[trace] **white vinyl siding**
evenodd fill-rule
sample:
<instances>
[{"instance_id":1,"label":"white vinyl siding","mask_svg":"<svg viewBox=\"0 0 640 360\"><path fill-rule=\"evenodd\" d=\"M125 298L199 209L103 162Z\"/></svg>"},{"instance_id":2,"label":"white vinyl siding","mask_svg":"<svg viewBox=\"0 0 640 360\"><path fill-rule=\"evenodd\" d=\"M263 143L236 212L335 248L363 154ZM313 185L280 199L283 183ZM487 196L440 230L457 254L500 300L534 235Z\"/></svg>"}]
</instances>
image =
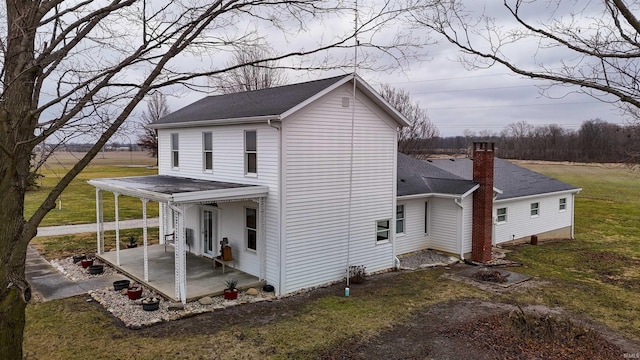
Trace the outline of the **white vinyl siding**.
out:
<instances>
[{"instance_id":1,"label":"white vinyl siding","mask_svg":"<svg viewBox=\"0 0 640 360\"><path fill-rule=\"evenodd\" d=\"M160 175L177 175L171 169L171 133L179 133L180 141L180 171L179 176L197 179L260 185L268 185L269 191L266 201L266 245L258 244L258 252L246 250L244 231L244 213L243 206L247 205L257 207L257 202L239 203L235 202L219 204L221 217L220 222L226 231L222 233L220 238L228 236L234 251L234 259L239 270L263 278L269 283L277 286L280 272L279 267L280 222L279 175L279 131L265 124L217 126L179 129L158 129L159 150L158 171ZM260 172L258 176L246 177L244 166L244 130L255 130L257 134L257 151L260 155ZM213 173L202 173L202 132L212 132ZM266 269L261 269L260 257L266 257ZM261 254L260 249L266 249L266 254ZM231 230L234 235L229 235Z\"/></svg>"},{"instance_id":2,"label":"white vinyl siding","mask_svg":"<svg viewBox=\"0 0 640 360\"><path fill-rule=\"evenodd\" d=\"M538 217L531 217L530 213L532 200L505 200L497 202L493 207L508 207L509 211L509 218L508 222L495 227L494 234L494 242L498 244L511 241L515 239L525 238L542 233L572 226L572 196L562 195L551 195L547 196L536 197L535 203L538 202L541 210ZM552 211L544 211L545 208L558 208L559 198L567 198L567 211L562 212Z\"/></svg>"},{"instance_id":3,"label":"white vinyl siding","mask_svg":"<svg viewBox=\"0 0 640 360\"><path fill-rule=\"evenodd\" d=\"M369 273L390 268L394 265L392 247L395 223L395 199L396 125L374 104L361 94L356 98L351 209L349 209L350 162L352 101L347 108L342 107L344 97L350 97L352 88L345 85L282 122L284 143L284 173L286 193L286 212L284 216L286 226L285 293L304 288L342 279L345 273L345 265L364 265ZM390 219L390 242L376 242L376 220Z\"/></svg>"},{"instance_id":4,"label":"white vinyl siding","mask_svg":"<svg viewBox=\"0 0 640 360\"><path fill-rule=\"evenodd\" d=\"M429 248L429 238L424 232L425 228L424 224L425 216L425 205L426 201L423 199L412 199L410 200L399 200L398 203L403 205L405 212L405 233L401 236L397 236L395 240L396 252L398 255L426 249Z\"/></svg>"},{"instance_id":5,"label":"white vinyl siding","mask_svg":"<svg viewBox=\"0 0 640 360\"><path fill-rule=\"evenodd\" d=\"M461 225L461 208L455 203L453 199L443 198L432 198L430 201L432 211L430 211L430 228L429 232L430 242L430 248L437 250L453 253L457 253L460 246L460 241L462 234Z\"/></svg>"}]
</instances>

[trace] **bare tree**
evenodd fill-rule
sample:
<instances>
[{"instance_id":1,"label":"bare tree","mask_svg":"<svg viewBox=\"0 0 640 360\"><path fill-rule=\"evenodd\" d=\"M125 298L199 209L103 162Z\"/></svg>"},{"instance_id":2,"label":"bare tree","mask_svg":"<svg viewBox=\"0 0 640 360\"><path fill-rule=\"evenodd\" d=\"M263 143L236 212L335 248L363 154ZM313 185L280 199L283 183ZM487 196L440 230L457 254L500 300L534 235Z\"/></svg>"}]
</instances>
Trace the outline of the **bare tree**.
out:
<instances>
[{"instance_id":1,"label":"bare tree","mask_svg":"<svg viewBox=\"0 0 640 360\"><path fill-rule=\"evenodd\" d=\"M138 138L137 144L144 149L147 150L150 156L157 158L158 147L156 130L146 127L146 126L169 114L170 111L167 102L165 95L158 91L152 94L149 100L147 100L147 110L143 112L141 116L142 126L142 133Z\"/></svg>"},{"instance_id":2,"label":"bare tree","mask_svg":"<svg viewBox=\"0 0 640 360\"><path fill-rule=\"evenodd\" d=\"M584 3L558 0L545 2L536 1L504 0L502 7L494 4L481 8L474 2L459 0L443 0L435 6L416 8L412 17L418 25L431 29L462 50L462 60L465 65L474 69L495 66L502 66L517 74L545 81L541 88L542 93L551 97L556 97L552 91L560 90L563 94L571 91L584 93L599 100L616 104L635 122L640 121L640 87L636 84L640 70L640 21L635 14L639 10L636 3L626 0L606 0Z\"/></svg>"},{"instance_id":3,"label":"bare tree","mask_svg":"<svg viewBox=\"0 0 640 360\"><path fill-rule=\"evenodd\" d=\"M399 134L398 141L398 151L410 155L428 156L433 150L439 135L439 130L430 120L426 109L422 108L419 103L411 99L409 92L400 89L394 88L387 84L384 84L381 89L381 96L397 110L411 121L411 126L402 128Z\"/></svg>"},{"instance_id":4,"label":"bare tree","mask_svg":"<svg viewBox=\"0 0 640 360\"><path fill-rule=\"evenodd\" d=\"M148 93L167 87L207 90L202 80L247 65L223 66L216 60L237 49L248 49L261 43L266 29L272 32L269 36L286 39L293 34L309 34L314 21L334 21L348 10L340 1L305 0L287 1L280 0L152 1L141 0L73 1L58 0L40 1L6 0L0 8L0 51L0 193L4 198L0 210L0 350L0 359L21 359L26 305L31 296L31 289L25 278L25 262L28 242L36 235L38 226L47 213L55 207L56 200L68 185L92 160ZM67 170L28 219L24 217L24 202L30 171L31 154L37 145L85 138L96 139L89 151ZM372 61L382 53L398 61L412 54L412 46L422 46L415 39L406 36L386 37L375 35L406 11L391 0L369 5L369 11L362 11L357 30L361 44L370 56L363 54L362 59ZM332 51L353 47L355 30L332 28L333 34L299 46L283 46L283 51L259 62L289 59L292 68L317 69L340 65ZM314 62L310 54L323 55Z\"/></svg>"},{"instance_id":5,"label":"bare tree","mask_svg":"<svg viewBox=\"0 0 640 360\"><path fill-rule=\"evenodd\" d=\"M232 60L226 65L233 69L212 79L216 87L221 92L225 94L262 89L286 84L286 75L283 68L279 67L277 61L259 61L273 56L270 48L262 46L257 46L250 49L235 52ZM233 67L244 64L250 64L234 68Z\"/></svg>"}]
</instances>

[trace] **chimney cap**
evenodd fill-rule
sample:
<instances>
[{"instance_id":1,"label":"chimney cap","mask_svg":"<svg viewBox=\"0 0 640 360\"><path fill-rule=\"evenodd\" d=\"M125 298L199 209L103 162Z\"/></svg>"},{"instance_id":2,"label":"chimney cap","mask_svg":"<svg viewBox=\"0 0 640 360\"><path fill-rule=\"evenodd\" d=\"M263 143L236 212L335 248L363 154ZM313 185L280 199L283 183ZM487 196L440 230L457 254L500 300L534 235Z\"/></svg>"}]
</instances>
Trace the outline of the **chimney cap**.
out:
<instances>
[{"instance_id":1,"label":"chimney cap","mask_svg":"<svg viewBox=\"0 0 640 360\"><path fill-rule=\"evenodd\" d=\"M495 147L495 143L493 142L475 142L473 143L474 149L474 151L494 151Z\"/></svg>"}]
</instances>

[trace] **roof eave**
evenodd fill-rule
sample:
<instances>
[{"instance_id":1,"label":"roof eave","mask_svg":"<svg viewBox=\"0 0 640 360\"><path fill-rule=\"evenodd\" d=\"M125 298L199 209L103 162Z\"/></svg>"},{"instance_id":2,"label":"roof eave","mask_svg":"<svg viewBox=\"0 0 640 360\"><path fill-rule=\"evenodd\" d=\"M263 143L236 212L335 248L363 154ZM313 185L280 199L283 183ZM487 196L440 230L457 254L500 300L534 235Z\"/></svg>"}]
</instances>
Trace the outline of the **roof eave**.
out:
<instances>
[{"instance_id":1,"label":"roof eave","mask_svg":"<svg viewBox=\"0 0 640 360\"><path fill-rule=\"evenodd\" d=\"M225 189L211 190L191 192L173 194L173 202L178 203L188 203L204 201L214 201L233 200L247 198L266 197L268 194L268 186L250 186L248 187L244 187Z\"/></svg>"},{"instance_id":2,"label":"roof eave","mask_svg":"<svg viewBox=\"0 0 640 360\"><path fill-rule=\"evenodd\" d=\"M576 194L582 190L582 188L577 188L573 189L543 193L534 194L523 196L518 196L501 199L494 200L494 203L497 203L518 200L524 200L528 199L548 196L566 194Z\"/></svg>"},{"instance_id":3,"label":"roof eave","mask_svg":"<svg viewBox=\"0 0 640 360\"><path fill-rule=\"evenodd\" d=\"M279 115L265 115L263 116L237 118L217 119L199 120L184 122L176 122L146 125L147 128L156 129L182 128L193 127L215 126L222 125L244 124L265 122L268 120L278 120L282 117Z\"/></svg>"},{"instance_id":4,"label":"roof eave","mask_svg":"<svg viewBox=\"0 0 640 360\"><path fill-rule=\"evenodd\" d=\"M100 190L114 192L122 195L129 196L146 199L154 201L163 202L167 202L172 200L172 196L167 194L160 193L146 190L129 188L101 181L96 179L86 181L91 185L95 187Z\"/></svg>"}]
</instances>

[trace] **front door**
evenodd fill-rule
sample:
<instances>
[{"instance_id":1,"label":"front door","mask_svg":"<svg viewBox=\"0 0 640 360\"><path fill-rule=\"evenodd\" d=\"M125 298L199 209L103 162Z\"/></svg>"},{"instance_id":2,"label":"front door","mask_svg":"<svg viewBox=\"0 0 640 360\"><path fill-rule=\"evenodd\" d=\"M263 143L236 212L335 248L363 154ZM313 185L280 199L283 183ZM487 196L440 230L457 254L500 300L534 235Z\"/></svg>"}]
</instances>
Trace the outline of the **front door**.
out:
<instances>
[{"instance_id":1,"label":"front door","mask_svg":"<svg viewBox=\"0 0 640 360\"><path fill-rule=\"evenodd\" d=\"M202 227L203 251L204 255L213 256L216 247L217 239L217 215L215 210L208 208L202 208Z\"/></svg>"}]
</instances>

